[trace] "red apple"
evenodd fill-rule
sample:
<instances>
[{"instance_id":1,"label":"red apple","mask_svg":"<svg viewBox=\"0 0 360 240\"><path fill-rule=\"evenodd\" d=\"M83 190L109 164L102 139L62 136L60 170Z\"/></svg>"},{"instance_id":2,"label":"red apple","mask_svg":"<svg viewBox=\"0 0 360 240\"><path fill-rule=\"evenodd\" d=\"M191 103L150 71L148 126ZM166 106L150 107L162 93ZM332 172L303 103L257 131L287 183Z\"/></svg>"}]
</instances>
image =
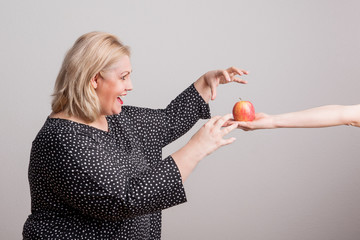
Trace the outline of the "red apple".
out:
<instances>
[{"instance_id":1,"label":"red apple","mask_svg":"<svg viewBox=\"0 0 360 240\"><path fill-rule=\"evenodd\" d=\"M255 110L252 103L248 101L244 101L240 99L240 101L236 102L233 108L233 116L235 121L253 121L255 117Z\"/></svg>"}]
</instances>

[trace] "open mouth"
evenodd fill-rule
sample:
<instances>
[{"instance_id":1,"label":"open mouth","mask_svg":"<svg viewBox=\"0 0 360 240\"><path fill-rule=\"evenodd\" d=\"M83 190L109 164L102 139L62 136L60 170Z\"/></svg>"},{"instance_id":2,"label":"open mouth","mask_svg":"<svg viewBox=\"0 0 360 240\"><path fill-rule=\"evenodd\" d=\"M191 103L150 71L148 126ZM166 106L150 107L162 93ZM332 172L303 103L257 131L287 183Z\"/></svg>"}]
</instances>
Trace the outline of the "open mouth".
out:
<instances>
[{"instance_id":1,"label":"open mouth","mask_svg":"<svg viewBox=\"0 0 360 240\"><path fill-rule=\"evenodd\" d=\"M120 97L119 95L117 98L117 99L120 104L123 105L123 101Z\"/></svg>"}]
</instances>

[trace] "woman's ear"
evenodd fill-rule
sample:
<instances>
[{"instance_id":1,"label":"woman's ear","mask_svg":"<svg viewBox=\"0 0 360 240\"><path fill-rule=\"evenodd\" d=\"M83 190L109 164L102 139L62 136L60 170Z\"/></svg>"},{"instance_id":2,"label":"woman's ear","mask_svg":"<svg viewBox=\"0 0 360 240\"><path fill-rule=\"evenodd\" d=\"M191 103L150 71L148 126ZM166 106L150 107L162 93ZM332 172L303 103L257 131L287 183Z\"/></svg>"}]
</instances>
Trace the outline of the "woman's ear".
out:
<instances>
[{"instance_id":1,"label":"woman's ear","mask_svg":"<svg viewBox=\"0 0 360 240\"><path fill-rule=\"evenodd\" d=\"M98 83L99 73L98 73L91 79L90 83L91 81L91 85L92 85L94 89L96 89L98 84L96 83Z\"/></svg>"}]
</instances>

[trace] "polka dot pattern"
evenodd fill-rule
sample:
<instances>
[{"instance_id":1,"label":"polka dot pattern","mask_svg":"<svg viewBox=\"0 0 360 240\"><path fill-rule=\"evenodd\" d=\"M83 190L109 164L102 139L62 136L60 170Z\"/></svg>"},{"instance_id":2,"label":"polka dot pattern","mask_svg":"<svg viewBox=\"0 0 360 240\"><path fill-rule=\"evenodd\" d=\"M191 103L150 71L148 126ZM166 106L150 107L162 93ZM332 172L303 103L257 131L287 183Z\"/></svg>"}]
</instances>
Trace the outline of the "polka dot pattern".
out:
<instances>
[{"instance_id":1,"label":"polka dot pattern","mask_svg":"<svg viewBox=\"0 0 360 240\"><path fill-rule=\"evenodd\" d=\"M29 172L29 178L31 194L31 213L24 225L23 234L24 239L161 239L161 210L186 202L186 198L179 171L171 155L162 160L162 148L185 133L201 118L210 118L209 107L201 97L192 84L175 99L164 109L152 109L124 106L120 114L107 117L109 128L108 132L86 125L63 119L48 118L33 143L30 157Z\"/></svg>"}]
</instances>

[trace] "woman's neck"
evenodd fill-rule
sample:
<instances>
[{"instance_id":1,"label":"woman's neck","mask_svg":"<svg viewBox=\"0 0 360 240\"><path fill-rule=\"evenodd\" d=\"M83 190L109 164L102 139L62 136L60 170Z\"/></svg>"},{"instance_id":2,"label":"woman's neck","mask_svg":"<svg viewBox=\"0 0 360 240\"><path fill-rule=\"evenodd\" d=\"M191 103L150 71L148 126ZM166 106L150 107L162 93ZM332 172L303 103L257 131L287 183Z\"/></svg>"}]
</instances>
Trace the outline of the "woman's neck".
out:
<instances>
[{"instance_id":1,"label":"woman's neck","mask_svg":"<svg viewBox=\"0 0 360 240\"><path fill-rule=\"evenodd\" d=\"M81 118L74 116L70 116L64 112L61 112L57 113L51 113L50 118L57 118L64 119L72 121L79 123L88 125L101 130L104 131L108 132L108 123L106 117L103 115L99 116L96 120L92 122L88 122Z\"/></svg>"}]
</instances>

